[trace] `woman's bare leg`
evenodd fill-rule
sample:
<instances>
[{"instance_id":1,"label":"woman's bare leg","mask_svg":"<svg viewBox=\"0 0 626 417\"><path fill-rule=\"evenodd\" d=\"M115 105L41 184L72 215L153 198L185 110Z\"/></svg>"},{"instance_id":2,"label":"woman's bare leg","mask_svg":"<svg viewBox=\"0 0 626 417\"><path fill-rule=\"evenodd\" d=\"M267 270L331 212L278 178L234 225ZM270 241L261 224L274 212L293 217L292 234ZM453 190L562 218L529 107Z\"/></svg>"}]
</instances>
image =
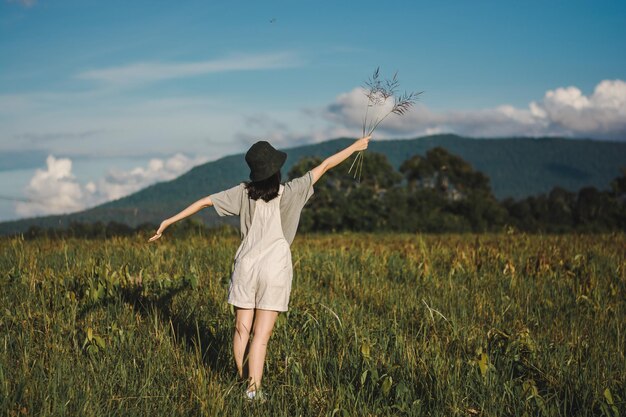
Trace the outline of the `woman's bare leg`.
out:
<instances>
[{"instance_id":1,"label":"woman's bare leg","mask_svg":"<svg viewBox=\"0 0 626 417\"><path fill-rule=\"evenodd\" d=\"M254 315L254 309L247 309L235 308L236 314L236 320L233 341L233 352L238 372L240 377L243 377L243 367L244 357L250 336Z\"/></svg>"},{"instance_id":2,"label":"woman's bare leg","mask_svg":"<svg viewBox=\"0 0 626 417\"><path fill-rule=\"evenodd\" d=\"M254 335L250 347L248 359L249 379L249 391L254 391L260 388L268 342L272 333L273 328L278 315L278 311L263 310L257 309L255 315L253 330Z\"/></svg>"}]
</instances>

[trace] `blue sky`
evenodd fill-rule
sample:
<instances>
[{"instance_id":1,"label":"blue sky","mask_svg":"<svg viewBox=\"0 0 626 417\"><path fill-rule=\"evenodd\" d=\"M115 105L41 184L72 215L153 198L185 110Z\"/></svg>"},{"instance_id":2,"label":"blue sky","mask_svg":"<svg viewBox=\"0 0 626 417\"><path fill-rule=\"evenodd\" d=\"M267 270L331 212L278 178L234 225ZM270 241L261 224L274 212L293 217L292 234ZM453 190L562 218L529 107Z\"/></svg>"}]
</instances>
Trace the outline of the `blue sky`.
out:
<instances>
[{"instance_id":1,"label":"blue sky","mask_svg":"<svg viewBox=\"0 0 626 417\"><path fill-rule=\"evenodd\" d=\"M425 91L413 112L382 124L374 139L414 137L443 131L483 137L556 135L626 141L626 1L452 1L440 2L394 1L392 7L380 2L294 1L242 2L90 1L0 0L0 198L0 220L78 210L134 191L153 182L173 178L197 163L246 150L256 139L268 139L281 148L359 134L364 102L359 86L378 65L386 76L398 71L403 89Z\"/></svg>"}]
</instances>

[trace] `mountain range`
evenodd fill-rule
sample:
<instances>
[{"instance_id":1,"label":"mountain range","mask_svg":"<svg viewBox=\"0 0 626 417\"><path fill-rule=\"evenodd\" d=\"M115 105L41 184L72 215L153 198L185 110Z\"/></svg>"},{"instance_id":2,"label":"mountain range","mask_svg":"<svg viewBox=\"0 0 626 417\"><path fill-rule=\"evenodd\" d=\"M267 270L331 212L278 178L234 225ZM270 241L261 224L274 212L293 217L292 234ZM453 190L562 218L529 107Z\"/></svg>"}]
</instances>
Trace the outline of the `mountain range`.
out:
<instances>
[{"instance_id":1,"label":"mountain range","mask_svg":"<svg viewBox=\"0 0 626 417\"><path fill-rule=\"evenodd\" d=\"M517 199L548 192L557 185L573 192L590 185L599 189L607 189L612 180L621 175L621 168L626 167L626 142L619 142L558 138L497 138L485 139L469 138L452 135L434 135L421 138L371 141L368 151L384 153L396 169L407 159L416 154L424 155L431 148L440 146L468 161L475 168L490 177L493 193L499 199L510 197ZM249 172L242 153L225 157L194 167L176 179L152 185L133 194L77 213L32 218L0 223L0 234L21 233L33 226L48 228L63 228L74 222L119 222L134 227L143 223L158 224L161 220L174 214L196 200L207 195L233 186L246 179ZM283 171L283 179L292 165L302 158L312 156L324 158L349 145L353 139L341 138L320 143L284 149L288 156ZM218 218L214 210L204 210L198 215L206 224L215 225L225 220ZM367 176L367 165L361 174Z\"/></svg>"}]
</instances>

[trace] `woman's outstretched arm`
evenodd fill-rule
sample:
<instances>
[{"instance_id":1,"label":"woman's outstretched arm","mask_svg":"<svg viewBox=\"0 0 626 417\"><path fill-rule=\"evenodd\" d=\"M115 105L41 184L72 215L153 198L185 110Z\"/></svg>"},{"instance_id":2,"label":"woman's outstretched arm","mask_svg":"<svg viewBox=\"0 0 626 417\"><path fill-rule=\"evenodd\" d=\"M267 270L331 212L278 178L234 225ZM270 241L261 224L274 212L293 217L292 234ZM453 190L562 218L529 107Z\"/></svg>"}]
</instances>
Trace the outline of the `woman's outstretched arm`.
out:
<instances>
[{"instance_id":1,"label":"woman's outstretched arm","mask_svg":"<svg viewBox=\"0 0 626 417\"><path fill-rule=\"evenodd\" d=\"M154 236L149 239L149 243L160 238L165 229L171 225L179 221L196 213L202 209L213 205L213 204L209 196L207 196L193 203L183 210L177 214L161 222L160 226L156 232Z\"/></svg>"},{"instance_id":2,"label":"woman's outstretched arm","mask_svg":"<svg viewBox=\"0 0 626 417\"><path fill-rule=\"evenodd\" d=\"M355 152L367 149L371 136L367 136L357 140L347 148L327 158L318 166L311 170L313 183L317 182L322 177L325 172L341 163Z\"/></svg>"}]
</instances>

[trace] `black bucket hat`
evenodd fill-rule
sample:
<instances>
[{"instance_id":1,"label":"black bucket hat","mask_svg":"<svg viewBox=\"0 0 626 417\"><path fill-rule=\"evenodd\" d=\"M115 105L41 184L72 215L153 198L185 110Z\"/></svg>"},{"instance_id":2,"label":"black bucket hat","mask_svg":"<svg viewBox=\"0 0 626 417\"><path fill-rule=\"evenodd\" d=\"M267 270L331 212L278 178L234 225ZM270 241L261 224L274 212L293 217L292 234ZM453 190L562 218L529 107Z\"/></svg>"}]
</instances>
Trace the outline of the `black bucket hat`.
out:
<instances>
[{"instance_id":1,"label":"black bucket hat","mask_svg":"<svg viewBox=\"0 0 626 417\"><path fill-rule=\"evenodd\" d=\"M250 174L250 180L254 182L264 180L270 177L280 170L287 157L286 153L275 149L273 146L266 141L259 141L252 145L245 155L245 159L251 171Z\"/></svg>"}]
</instances>

